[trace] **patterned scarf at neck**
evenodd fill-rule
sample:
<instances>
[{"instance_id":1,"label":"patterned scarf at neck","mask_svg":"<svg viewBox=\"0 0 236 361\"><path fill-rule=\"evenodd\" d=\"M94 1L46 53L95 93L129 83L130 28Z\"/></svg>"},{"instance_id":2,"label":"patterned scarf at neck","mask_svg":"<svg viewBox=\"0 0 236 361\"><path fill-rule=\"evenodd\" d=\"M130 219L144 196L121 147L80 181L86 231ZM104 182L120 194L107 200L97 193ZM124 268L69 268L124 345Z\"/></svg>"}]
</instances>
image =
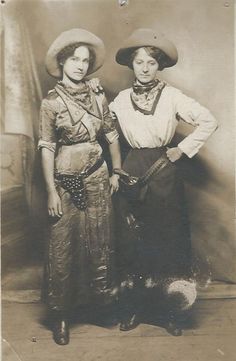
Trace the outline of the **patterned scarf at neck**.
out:
<instances>
[{"instance_id":1,"label":"patterned scarf at neck","mask_svg":"<svg viewBox=\"0 0 236 361\"><path fill-rule=\"evenodd\" d=\"M135 110L138 110L144 114L154 114L157 104L161 95L161 93L166 84L166 83L157 79L153 80L153 81L146 84L142 84L136 80L134 81L131 94L131 100Z\"/></svg>"},{"instance_id":2,"label":"patterned scarf at neck","mask_svg":"<svg viewBox=\"0 0 236 361\"><path fill-rule=\"evenodd\" d=\"M95 97L94 97L88 84L86 81L82 81L78 83L78 87L74 88L65 84L61 81L60 80L57 84L63 92L71 97L74 101L79 103L82 107L90 113L96 115L94 116L100 117L101 115L99 110L97 104Z\"/></svg>"}]
</instances>

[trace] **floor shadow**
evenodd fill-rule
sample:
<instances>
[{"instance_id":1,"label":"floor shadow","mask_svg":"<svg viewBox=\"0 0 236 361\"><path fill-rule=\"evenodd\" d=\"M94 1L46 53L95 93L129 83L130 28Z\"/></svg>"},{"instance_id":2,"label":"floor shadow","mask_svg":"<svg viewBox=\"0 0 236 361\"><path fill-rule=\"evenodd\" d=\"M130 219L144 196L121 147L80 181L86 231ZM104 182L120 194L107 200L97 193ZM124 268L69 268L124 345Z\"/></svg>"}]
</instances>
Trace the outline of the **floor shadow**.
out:
<instances>
[{"instance_id":1,"label":"floor shadow","mask_svg":"<svg viewBox=\"0 0 236 361\"><path fill-rule=\"evenodd\" d=\"M163 328L166 328L166 326L168 319L167 315L164 311L160 310L156 310L155 308L149 308L147 311L142 313L140 322L146 324ZM195 305L190 311L186 311L178 316L177 318L178 324L183 330L187 330L199 328L198 315Z\"/></svg>"}]
</instances>

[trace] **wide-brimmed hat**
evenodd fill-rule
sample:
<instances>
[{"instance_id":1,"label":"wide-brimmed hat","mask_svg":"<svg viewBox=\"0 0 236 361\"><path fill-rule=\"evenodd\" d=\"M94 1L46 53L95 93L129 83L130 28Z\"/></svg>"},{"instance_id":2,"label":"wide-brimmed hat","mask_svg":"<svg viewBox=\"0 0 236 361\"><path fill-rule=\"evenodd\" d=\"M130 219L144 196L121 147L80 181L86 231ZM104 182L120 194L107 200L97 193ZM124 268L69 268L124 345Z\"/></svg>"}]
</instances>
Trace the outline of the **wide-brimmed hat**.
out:
<instances>
[{"instance_id":1,"label":"wide-brimmed hat","mask_svg":"<svg viewBox=\"0 0 236 361\"><path fill-rule=\"evenodd\" d=\"M176 64L178 59L178 53L176 48L174 44L170 41L162 34L158 33L151 29L145 28L141 28L136 30L123 42L122 47L118 51L116 55L116 60L119 64L124 65L129 65L129 58L133 51L141 47L150 46L156 47L162 51L167 56L167 60L164 67L170 67Z\"/></svg>"},{"instance_id":2,"label":"wide-brimmed hat","mask_svg":"<svg viewBox=\"0 0 236 361\"><path fill-rule=\"evenodd\" d=\"M45 63L48 73L54 77L59 78L62 76L61 68L57 60L57 56L61 50L67 46L72 45L76 43L82 43L92 47L95 54L95 58L93 63L89 69L87 74L90 74L94 72L102 66L104 61L105 53L105 49L103 41L95 35L87 30L78 28L76 28L63 32L57 37L51 45L46 55Z\"/></svg>"}]
</instances>

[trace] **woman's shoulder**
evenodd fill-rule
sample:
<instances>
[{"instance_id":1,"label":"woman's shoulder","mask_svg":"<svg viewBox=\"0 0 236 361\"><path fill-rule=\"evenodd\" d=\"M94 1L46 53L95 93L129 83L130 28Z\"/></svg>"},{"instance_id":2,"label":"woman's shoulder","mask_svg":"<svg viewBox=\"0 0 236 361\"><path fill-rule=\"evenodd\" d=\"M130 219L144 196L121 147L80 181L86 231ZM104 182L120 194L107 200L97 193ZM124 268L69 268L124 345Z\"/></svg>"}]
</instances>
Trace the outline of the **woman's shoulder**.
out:
<instances>
[{"instance_id":1,"label":"woman's shoulder","mask_svg":"<svg viewBox=\"0 0 236 361\"><path fill-rule=\"evenodd\" d=\"M128 87L130 88L127 88L123 90L120 91L118 95L120 96L124 96L128 94L130 94L131 90L132 92L132 87Z\"/></svg>"},{"instance_id":2,"label":"woman's shoulder","mask_svg":"<svg viewBox=\"0 0 236 361\"><path fill-rule=\"evenodd\" d=\"M168 93L171 94L175 95L173 94L177 94L181 93L181 90L169 83L165 81L164 84L165 82L165 86L164 90Z\"/></svg>"},{"instance_id":3,"label":"woman's shoulder","mask_svg":"<svg viewBox=\"0 0 236 361\"><path fill-rule=\"evenodd\" d=\"M122 100L127 101L127 96L129 99L132 88L128 88L126 89L125 89L119 92L117 96L115 97L114 101L119 100L119 101Z\"/></svg>"},{"instance_id":4,"label":"woman's shoulder","mask_svg":"<svg viewBox=\"0 0 236 361\"><path fill-rule=\"evenodd\" d=\"M165 86L163 90L163 95L165 95L167 97L173 99L171 100L176 100L182 97L183 96L183 92L181 90L174 86L166 82L165 81Z\"/></svg>"},{"instance_id":5,"label":"woman's shoulder","mask_svg":"<svg viewBox=\"0 0 236 361\"><path fill-rule=\"evenodd\" d=\"M48 101L52 101L56 99L57 99L58 95L58 94L55 89L54 87L53 89L49 90L45 98L43 99Z\"/></svg>"},{"instance_id":6,"label":"woman's shoulder","mask_svg":"<svg viewBox=\"0 0 236 361\"><path fill-rule=\"evenodd\" d=\"M54 87L53 89L49 90L46 96L46 97L43 98L42 102L42 106L47 107L45 106L52 107L56 107L58 97L58 93L56 91Z\"/></svg>"}]
</instances>

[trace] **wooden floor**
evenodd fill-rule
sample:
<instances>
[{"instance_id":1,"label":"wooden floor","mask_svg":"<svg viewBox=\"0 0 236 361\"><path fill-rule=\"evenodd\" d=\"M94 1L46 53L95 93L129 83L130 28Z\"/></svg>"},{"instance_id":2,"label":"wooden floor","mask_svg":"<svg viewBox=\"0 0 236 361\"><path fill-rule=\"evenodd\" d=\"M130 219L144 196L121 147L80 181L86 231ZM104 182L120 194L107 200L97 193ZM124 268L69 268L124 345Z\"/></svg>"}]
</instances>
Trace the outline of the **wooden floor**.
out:
<instances>
[{"instance_id":1,"label":"wooden floor","mask_svg":"<svg viewBox=\"0 0 236 361\"><path fill-rule=\"evenodd\" d=\"M2 279L2 322L3 352L3 361L216 361L220 360L229 361L236 361L236 285L216 282L212 282L206 287L198 290L198 300L192 312L190 324L186 325L182 336L177 338L169 335L160 323L152 324L146 322L141 324L138 328L129 332L119 332L118 327L108 328L86 322L82 323L74 323L71 329L71 340L68 346L58 346L53 342L51 332L43 321L45 314L44 306L40 302L40 288L42 277L42 266L36 264L10 270Z\"/></svg>"},{"instance_id":2,"label":"wooden floor","mask_svg":"<svg viewBox=\"0 0 236 361\"><path fill-rule=\"evenodd\" d=\"M3 361L122 361L216 361L220 360L229 361L236 361L236 299L223 299L213 300L206 299L198 301L193 311L192 322L180 337L174 337L168 334L165 329L156 325L144 324L129 332L120 332L116 326L110 329L94 325L84 324L74 324L71 329L71 340L69 345L63 347L57 345L52 341L51 332L42 322L45 310L40 303L23 303L3 301L2 310L2 335L4 339L3 346Z\"/></svg>"}]
</instances>

